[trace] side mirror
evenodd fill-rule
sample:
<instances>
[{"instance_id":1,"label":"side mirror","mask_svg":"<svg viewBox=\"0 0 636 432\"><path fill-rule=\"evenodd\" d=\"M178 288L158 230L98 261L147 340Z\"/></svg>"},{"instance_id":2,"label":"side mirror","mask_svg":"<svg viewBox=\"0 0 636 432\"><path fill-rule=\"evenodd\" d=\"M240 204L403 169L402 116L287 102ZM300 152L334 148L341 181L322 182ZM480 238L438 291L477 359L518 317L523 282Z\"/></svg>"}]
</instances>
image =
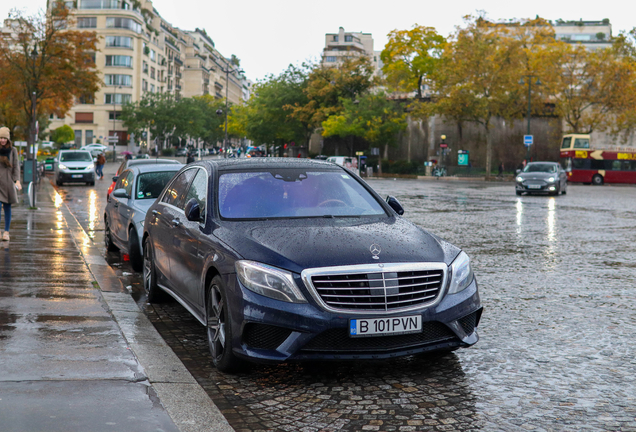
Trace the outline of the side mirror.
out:
<instances>
[{"instance_id":1,"label":"side mirror","mask_svg":"<svg viewBox=\"0 0 636 432\"><path fill-rule=\"evenodd\" d=\"M520 169L516 169L516 174L518 174L522 171Z\"/></svg>"},{"instance_id":2,"label":"side mirror","mask_svg":"<svg viewBox=\"0 0 636 432\"><path fill-rule=\"evenodd\" d=\"M195 198L191 198L187 203L184 209L185 217L190 221L197 222L201 222L201 216L200 207L198 202Z\"/></svg>"},{"instance_id":3,"label":"side mirror","mask_svg":"<svg viewBox=\"0 0 636 432\"><path fill-rule=\"evenodd\" d=\"M113 176L112 179L113 182L117 182L118 178L118 176Z\"/></svg>"},{"instance_id":4,"label":"side mirror","mask_svg":"<svg viewBox=\"0 0 636 432\"><path fill-rule=\"evenodd\" d=\"M126 199L130 198L130 197L124 188L120 188L113 191L112 195L115 197L120 198L126 198Z\"/></svg>"},{"instance_id":5,"label":"side mirror","mask_svg":"<svg viewBox=\"0 0 636 432\"><path fill-rule=\"evenodd\" d=\"M404 209L396 198L392 196L387 196L386 201L391 208L400 216L404 214Z\"/></svg>"}]
</instances>

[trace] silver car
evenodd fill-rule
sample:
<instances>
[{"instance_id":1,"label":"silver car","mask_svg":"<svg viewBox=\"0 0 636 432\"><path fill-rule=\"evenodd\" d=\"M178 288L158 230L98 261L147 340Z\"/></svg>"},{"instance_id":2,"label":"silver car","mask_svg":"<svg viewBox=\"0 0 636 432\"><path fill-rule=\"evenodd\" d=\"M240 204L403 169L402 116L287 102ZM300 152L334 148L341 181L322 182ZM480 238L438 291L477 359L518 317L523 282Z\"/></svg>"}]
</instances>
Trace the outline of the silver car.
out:
<instances>
[{"instance_id":1,"label":"silver car","mask_svg":"<svg viewBox=\"0 0 636 432\"><path fill-rule=\"evenodd\" d=\"M119 175L113 191L108 198L108 202L104 214L105 233L104 237L107 250L112 251L120 250L124 253L129 255L133 270L140 271L143 263L141 242L145 217L148 209L160 194L164 187L181 168L183 164L147 165L133 166L125 170Z\"/></svg>"},{"instance_id":2,"label":"silver car","mask_svg":"<svg viewBox=\"0 0 636 432\"><path fill-rule=\"evenodd\" d=\"M60 187L63 183L72 182L82 182L94 186L96 177L95 172L94 160L90 152L85 150L61 150L56 158L54 171L56 184Z\"/></svg>"},{"instance_id":3,"label":"silver car","mask_svg":"<svg viewBox=\"0 0 636 432\"><path fill-rule=\"evenodd\" d=\"M522 195L523 193L532 194L536 193L554 195L563 194L567 194L567 175L559 163L555 162L531 162L526 165L523 170L517 172L515 185L516 195Z\"/></svg>"}]
</instances>

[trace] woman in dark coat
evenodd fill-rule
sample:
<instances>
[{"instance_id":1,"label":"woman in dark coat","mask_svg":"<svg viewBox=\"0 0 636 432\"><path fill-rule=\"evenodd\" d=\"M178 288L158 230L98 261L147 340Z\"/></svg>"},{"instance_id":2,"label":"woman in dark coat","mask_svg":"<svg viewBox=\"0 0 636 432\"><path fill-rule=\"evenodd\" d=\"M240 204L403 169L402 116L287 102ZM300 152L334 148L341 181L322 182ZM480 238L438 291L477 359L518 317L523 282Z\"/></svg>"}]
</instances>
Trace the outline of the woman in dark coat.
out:
<instances>
[{"instance_id":1,"label":"woman in dark coat","mask_svg":"<svg viewBox=\"0 0 636 432\"><path fill-rule=\"evenodd\" d=\"M0 201L4 210L5 220L5 228L2 237L3 242L11 240L9 234L11 219L11 205L18 202L18 196L17 191L22 189L20 182L20 167L18 153L16 148L12 146L10 139L10 130L4 126L0 130Z\"/></svg>"}]
</instances>

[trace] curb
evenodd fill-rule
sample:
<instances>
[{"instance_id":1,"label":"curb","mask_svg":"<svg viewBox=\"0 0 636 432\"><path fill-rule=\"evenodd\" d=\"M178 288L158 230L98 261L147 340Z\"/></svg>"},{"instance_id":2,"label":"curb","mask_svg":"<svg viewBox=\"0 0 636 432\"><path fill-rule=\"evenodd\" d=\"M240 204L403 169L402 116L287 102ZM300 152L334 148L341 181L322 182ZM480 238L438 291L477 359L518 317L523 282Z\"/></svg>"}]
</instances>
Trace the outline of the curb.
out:
<instances>
[{"instance_id":1,"label":"curb","mask_svg":"<svg viewBox=\"0 0 636 432\"><path fill-rule=\"evenodd\" d=\"M128 291L124 287L117 276L66 204L62 203L59 208L63 214L72 237L93 278L98 284L102 294L102 298L128 345L137 359L139 364L166 411L181 432L233 432L233 429L204 390L197 382L177 356L166 343L143 312L139 308ZM41 183L54 202L57 192L47 179Z\"/></svg>"}]
</instances>

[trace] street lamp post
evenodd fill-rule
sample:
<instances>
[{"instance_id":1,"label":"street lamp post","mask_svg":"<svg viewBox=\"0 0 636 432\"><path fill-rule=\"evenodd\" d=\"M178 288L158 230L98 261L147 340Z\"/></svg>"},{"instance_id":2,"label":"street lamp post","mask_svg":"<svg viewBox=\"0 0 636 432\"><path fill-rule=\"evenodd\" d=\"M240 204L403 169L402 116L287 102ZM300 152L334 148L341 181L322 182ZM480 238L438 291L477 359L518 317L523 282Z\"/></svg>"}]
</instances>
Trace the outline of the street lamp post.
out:
<instances>
[{"instance_id":1,"label":"street lamp post","mask_svg":"<svg viewBox=\"0 0 636 432\"><path fill-rule=\"evenodd\" d=\"M530 74L525 76L528 80L528 95L527 118L527 135L531 135L531 130L530 126L531 120L531 97L532 79L535 75ZM527 145L527 149L526 162L530 162L531 145ZM541 85L540 79L538 77L535 83L537 85ZM520 84L524 84L523 77L520 81Z\"/></svg>"},{"instance_id":2,"label":"street lamp post","mask_svg":"<svg viewBox=\"0 0 636 432\"><path fill-rule=\"evenodd\" d=\"M121 86L114 85L114 90L113 97L112 102L113 100L113 140L112 138L113 146L113 162L117 161L116 160L116 149L117 141L115 141L114 137L118 137L117 133L116 132L116 100L117 88L121 88Z\"/></svg>"},{"instance_id":3,"label":"street lamp post","mask_svg":"<svg viewBox=\"0 0 636 432\"><path fill-rule=\"evenodd\" d=\"M224 134L223 151L224 157L227 157L228 133L228 101L229 79L229 74L235 72L244 73L240 68L232 69L228 67L227 69L221 68L221 69L226 75L226 90L225 113L225 127Z\"/></svg>"},{"instance_id":4,"label":"street lamp post","mask_svg":"<svg viewBox=\"0 0 636 432\"><path fill-rule=\"evenodd\" d=\"M35 185L37 181L37 155L36 144L38 131L37 122L37 86L38 86L36 70L36 61L38 56L37 45L35 44L30 56L33 62L33 89L31 97L32 107L31 131L32 139L32 149L31 153L32 161L32 181L28 189L30 206L35 208L36 200Z\"/></svg>"}]
</instances>

